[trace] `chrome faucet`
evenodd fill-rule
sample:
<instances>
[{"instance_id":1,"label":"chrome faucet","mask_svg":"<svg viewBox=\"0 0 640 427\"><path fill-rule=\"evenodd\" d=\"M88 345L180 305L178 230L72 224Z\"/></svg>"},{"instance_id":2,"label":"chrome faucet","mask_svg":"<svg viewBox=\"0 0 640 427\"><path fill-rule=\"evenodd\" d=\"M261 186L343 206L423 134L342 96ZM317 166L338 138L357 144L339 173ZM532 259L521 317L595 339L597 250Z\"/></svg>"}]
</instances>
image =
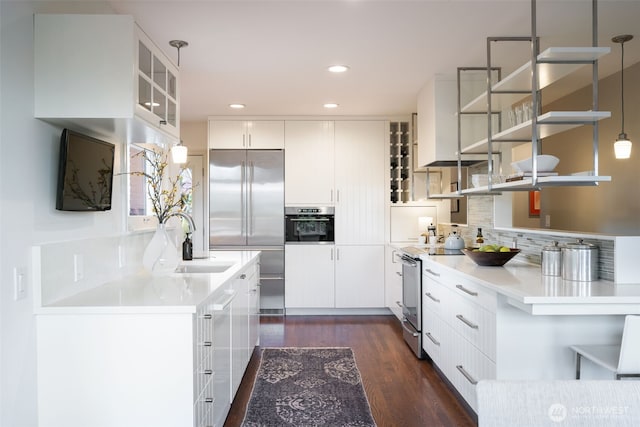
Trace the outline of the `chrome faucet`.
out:
<instances>
[{"instance_id":1,"label":"chrome faucet","mask_svg":"<svg viewBox=\"0 0 640 427\"><path fill-rule=\"evenodd\" d=\"M179 216L183 218L187 221L189 229L188 234L193 234L193 233L196 229L195 224L193 218L189 215L183 212L175 212L170 215L169 218L175 216Z\"/></svg>"}]
</instances>

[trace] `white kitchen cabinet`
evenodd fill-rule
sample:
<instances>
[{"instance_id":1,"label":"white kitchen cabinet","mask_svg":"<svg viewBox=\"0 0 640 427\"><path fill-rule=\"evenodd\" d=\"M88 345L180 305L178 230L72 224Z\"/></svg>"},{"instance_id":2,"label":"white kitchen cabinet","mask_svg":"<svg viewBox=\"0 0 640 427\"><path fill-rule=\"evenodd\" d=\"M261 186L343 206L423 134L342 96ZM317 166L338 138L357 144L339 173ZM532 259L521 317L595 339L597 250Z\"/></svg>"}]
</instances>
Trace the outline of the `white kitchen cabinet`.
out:
<instances>
[{"instance_id":1,"label":"white kitchen cabinet","mask_svg":"<svg viewBox=\"0 0 640 427\"><path fill-rule=\"evenodd\" d=\"M285 245L285 252L285 305L287 309L308 308L380 308L385 306L384 293L384 245L355 245L351 246L315 245Z\"/></svg>"},{"instance_id":2,"label":"white kitchen cabinet","mask_svg":"<svg viewBox=\"0 0 640 427\"><path fill-rule=\"evenodd\" d=\"M209 149L280 149L284 148L284 121L280 120L254 120L250 121L242 120L218 120L210 119L208 123L209 131Z\"/></svg>"},{"instance_id":3,"label":"white kitchen cabinet","mask_svg":"<svg viewBox=\"0 0 640 427\"><path fill-rule=\"evenodd\" d=\"M253 352L254 347L259 345L260 325L260 284L259 280L260 274L260 265L256 263L252 273L253 277L249 277L249 311L248 315L249 329L248 359L250 359Z\"/></svg>"},{"instance_id":4,"label":"white kitchen cabinet","mask_svg":"<svg viewBox=\"0 0 640 427\"><path fill-rule=\"evenodd\" d=\"M133 17L126 15L36 14L34 20L34 116L60 125L112 136L127 142L143 142L165 144L174 143L179 139L180 131L179 77L178 69L171 61L135 23ZM61 50L61 46L73 47Z\"/></svg>"},{"instance_id":5,"label":"white kitchen cabinet","mask_svg":"<svg viewBox=\"0 0 640 427\"><path fill-rule=\"evenodd\" d=\"M255 276L249 271L245 270L237 275L231 284L232 292L236 295L231 304L231 313L232 317L231 326L232 338L231 365L232 369L231 376L231 389L230 396L232 400L242 380L245 369L250 357L249 348L249 342L250 338L249 331L249 298L251 286L251 280L256 280Z\"/></svg>"},{"instance_id":6,"label":"white kitchen cabinet","mask_svg":"<svg viewBox=\"0 0 640 427\"><path fill-rule=\"evenodd\" d=\"M335 308L335 289L334 285L335 257L335 249L333 245L285 245L285 308Z\"/></svg>"},{"instance_id":7,"label":"white kitchen cabinet","mask_svg":"<svg viewBox=\"0 0 640 427\"><path fill-rule=\"evenodd\" d=\"M376 308L385 307L384 282L384 245L336 245L335 290L335 308Z\"/></svg>"},{"instance_id":8,"label":"white kitchen cabinet","mask_svg":"<svg viewBox=\"0 0 640 427\"><path fill-rule=\"evenodd\" d=\"M334 201L334 121L285 121L285 203L289 206L294 205L313 206L332 205Z\"/></svg>"},{"instance_id":9,"label":"white kitchen cabinet","mask_svg":"<svg viewBox=\"0 0 640 427\"><path fill-rule=\"evenodd\" d=\"M454 274L435 263L423 260L423 348L472 408L476 411L475 385L480 379L496 379L496 330L495 315L497 296L494 292L478 285L464 277Z\"/></svg>"},{"instance_id":10,"label":"white kitchen cabinet","mask_svg":"<svg viewBox=\"0 0 640 427\"><path fill-rule=\"evenodd\" d=\"M213 336L208 338L213 340L212 351L212 365L209 369L213 372L212 380L212 393L204 396L204 400L200 398L200 403L206 406L208 397L213 397L214 401L212 403L209 416L199 416L200 420L212 421L211 426L222 426L228 413L233 397L231 393L232 363L232 323L231 304L235 296L234 292L220 292L218 296L212 300L212 304L208 308L211 312L213 323ZM195 426L206 425L197 422ZM199 371L206 375L207 371Z\"/></svg>"},{"instance_id":11,"label":"white kitchen cabinet","mask_svg":"<svg viewBox=\"0 0 640 427\"><path fill-rule=\"evenodd\" d=\"M335 234L336 244L385 244L385 203L386 189L385 170L387 166L385 151L387 122L382 121L335 121L335 182L336 186L335 219Z\"/></svg>"},{"instance_id":12,"label":"white kitchen cabinet","mask_svg":"<svg viewBox=\"0 0 640 427\"><path fill-rule=\"evenodd\" d=\"M402 264L397 260L398 251L388 244L385 248L385 306L390 309L393 314L400 320L402 319L402 310L399 304L402 302Z\"/></svg>"},{"instance_id":13,"label":"white kitchen cabinet","mask_svg":"<svg viewBox=\"0 0 640 427\"><path fill-rule=\"evenodd\" d=\"M48 311L37 315L38 425L42 427L84 427L89 425L97 427L142 426L172 427L177 426L222 426L253 349L250 339L250 313L251 289L257 285L257 262L255 258L240 269L229 285L223 284L196 305L137 306L124 304L120 306L59 306L60 311ZM158 286L151 288L173 302L175 290L184 291L186 296L202 293L202 280L194 280L195 286L191 289L188 278L175 289L175 278L157 278ZM127 283L130 294L120 293L121 298L135 298L144 290Z\"/></svg>"}]
</instances>

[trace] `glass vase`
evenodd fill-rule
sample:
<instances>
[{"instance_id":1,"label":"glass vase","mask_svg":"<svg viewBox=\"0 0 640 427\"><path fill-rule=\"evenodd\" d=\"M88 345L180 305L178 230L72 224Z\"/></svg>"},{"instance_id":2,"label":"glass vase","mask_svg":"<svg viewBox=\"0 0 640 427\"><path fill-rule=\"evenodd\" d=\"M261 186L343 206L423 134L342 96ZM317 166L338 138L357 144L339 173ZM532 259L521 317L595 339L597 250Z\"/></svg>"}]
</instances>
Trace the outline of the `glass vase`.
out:
<instances>
[{"instance_id":1,"label":"glass vase","mask_svg":"<svg viewBox=\"0 0 640 427\"><path fill-rule=\"evenodd\" d=\"M151 240L145 249L142 262L145 269L154 275L160 275L169 274L174 272L179 263L179 259L178 252L167 231L165 224L159 224Z\"/></svg>"}]
</instances>

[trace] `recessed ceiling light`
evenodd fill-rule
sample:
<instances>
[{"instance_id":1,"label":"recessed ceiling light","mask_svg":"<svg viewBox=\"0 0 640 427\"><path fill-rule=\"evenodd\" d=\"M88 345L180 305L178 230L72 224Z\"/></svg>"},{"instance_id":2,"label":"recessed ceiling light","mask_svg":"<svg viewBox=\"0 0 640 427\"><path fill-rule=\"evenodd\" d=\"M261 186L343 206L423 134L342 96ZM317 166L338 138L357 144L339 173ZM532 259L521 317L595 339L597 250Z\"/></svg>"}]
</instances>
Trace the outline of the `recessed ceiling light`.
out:
<instances>
[{"instance_id":1,"label":"recessed ceiling light","mask_svg":"<svg viewBox=\"0 0 640 427\"><path fill-rule=\"evenodd\" d=\"M230 104L229 107L233 109L241 109L245 108L245 104Z\"/></svg>"},{"instance_id":2,"label":"recessed ceiling light","mask_svg":"<svg viewBox=\"0 0 640 427\"><path fill-rule=\"evenodd\" d=\"M326 103L322 106L324 106L324 108L330 108L328 109L335 108L336 108L340 105L336 103Z\"/></svg>"},{"instance_id":3,"label":"recessed ceiling light","mask_svg":"<svg viewBox=\"0 0 640 427\"><path fill-rule=\"evenodd\" d=\"M344 65L333 65L329 67L328 66L328 71L335 73L341 73L345 72L349 70L349 67Z\"/></svg>"}]
</instances>

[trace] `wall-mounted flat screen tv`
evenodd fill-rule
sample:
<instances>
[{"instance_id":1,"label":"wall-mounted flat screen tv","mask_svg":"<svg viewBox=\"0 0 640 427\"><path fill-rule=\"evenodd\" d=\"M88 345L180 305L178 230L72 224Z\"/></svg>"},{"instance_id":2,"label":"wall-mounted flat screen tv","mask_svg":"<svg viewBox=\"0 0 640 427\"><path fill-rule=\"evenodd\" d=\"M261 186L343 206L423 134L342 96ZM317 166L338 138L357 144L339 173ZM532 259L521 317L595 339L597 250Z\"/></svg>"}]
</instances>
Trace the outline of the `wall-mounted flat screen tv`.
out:
<instances>
[{"instance_id":1,"label":"wall-mounted flat screen tv","mask_svg":"<svg viewBox=\"0 0 640 427\"><path fill-rule=\"evenodd\" d=\"M56 204L56 210L69 211L103 211L111 209L114 160L115 154L115 145L65 128L61 134Z\"/></svg>"}]
</instances>

